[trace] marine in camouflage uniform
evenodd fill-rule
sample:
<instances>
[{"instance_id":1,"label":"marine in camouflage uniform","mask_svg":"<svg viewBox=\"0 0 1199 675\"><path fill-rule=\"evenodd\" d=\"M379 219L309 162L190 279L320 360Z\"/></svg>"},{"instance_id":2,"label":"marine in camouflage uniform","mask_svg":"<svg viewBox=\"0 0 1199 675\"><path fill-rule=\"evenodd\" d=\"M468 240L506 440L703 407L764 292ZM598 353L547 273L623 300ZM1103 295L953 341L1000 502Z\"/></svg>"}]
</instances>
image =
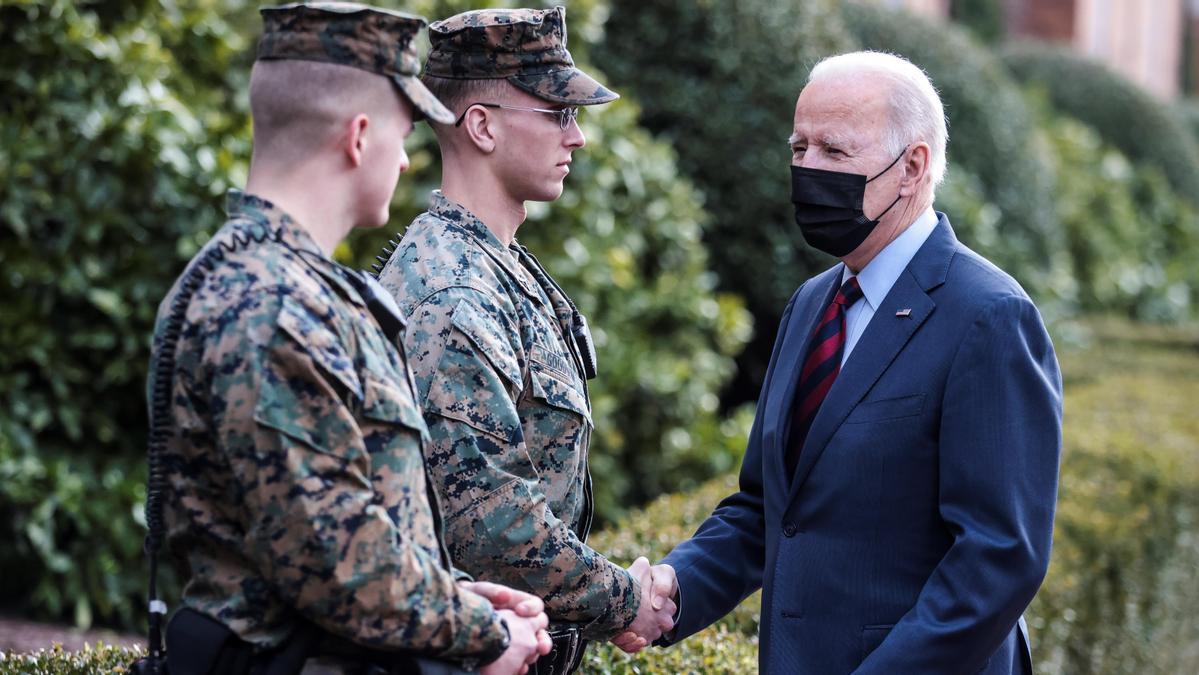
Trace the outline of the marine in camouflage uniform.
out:
<instances>
[{"instance_id":1,"label":"marine in camouflage uniform","mask_svg":"<svg viewBox=\"0 0 1199 675\"><path fill-rule=\"evenodd\" d=\"M188 302L177 345L170 406L172 436L167 448L169 545L188 566L182 604L220 622L249 644L270 649L284 641L303 619L365 647L465 657L502 653L508 633L487 599L459 587L443 544L421 450L428 437L405 362L371 314L360 290L366 279L330 261L306 230L269 201L236 191L228 199L228 220L196 259L224 251ZM391 77L426 115L443 120L449 114L415 78L418 67L410 39L425 23L420 18L341 4L319 9L292 6L264 10L265 32L258 57L307 59L364 68ZM161 353L166 316L182 287L178 281L161 304L155 338L155 356Z\"/></svg>"},{"instance_id":2,"label":"marine in camouflage uniform","mask_svg":"<svg viewBox=\"0 0 1199 675\"><path fill-rule=\"evenodd\" d=\"M582 637L607 640L629 625L638 613L641 587L627 571L584 544L593 517L587 450L593 426L583 363L585 348L572 335L582 315L521 244L506 245L477 217L439 191L431 197L429 210L417 217L379 273L379 282L394 295L409 324L404 337L432 441L427 447L430 470L445 507L447 544L456 564L477 577L503 583L543 597L551 621L582 623ZM566 46L563 8L544 10L488 10L465 13L430 25L431 51L426 64L426 77L457 79L504 79L528 93L559 104L584 105L613 101L617 96L575 67Z\"/></svg>"}]
</instances>

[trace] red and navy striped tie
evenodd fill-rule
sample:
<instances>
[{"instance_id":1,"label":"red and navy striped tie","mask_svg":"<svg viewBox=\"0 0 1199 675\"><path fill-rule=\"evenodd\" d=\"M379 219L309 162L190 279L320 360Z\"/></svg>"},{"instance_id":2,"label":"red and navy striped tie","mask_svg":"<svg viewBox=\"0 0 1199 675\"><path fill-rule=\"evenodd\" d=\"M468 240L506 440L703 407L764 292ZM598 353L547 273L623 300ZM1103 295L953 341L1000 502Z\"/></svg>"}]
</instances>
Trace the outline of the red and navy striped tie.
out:
<instances>
[{"instance_id":1,"label":"red and navy striped tie","mask_svg":"<svg viewBox=\"0 0 1199 675\"><path fill-rule=\"evenodd\" d=\"M839 372L846 339L846 312L864 295L855 276L850 277L841 287L822 316L814 332L800 376L793 409L789 448L786 456L787 474L789 478L794 474L803 445L813 420Z\"/></svg>"}]
</instances>

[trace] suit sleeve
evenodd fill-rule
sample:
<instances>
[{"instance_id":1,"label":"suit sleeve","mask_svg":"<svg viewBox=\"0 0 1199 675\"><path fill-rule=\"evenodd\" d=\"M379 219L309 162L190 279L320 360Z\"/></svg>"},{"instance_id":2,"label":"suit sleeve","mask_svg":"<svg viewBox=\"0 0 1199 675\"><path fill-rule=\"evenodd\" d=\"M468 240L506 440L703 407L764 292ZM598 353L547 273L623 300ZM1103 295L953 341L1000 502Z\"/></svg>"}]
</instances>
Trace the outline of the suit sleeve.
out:
<instances>
[{"instance_id":1,"label":"suit sleeve","mask_svg":"<svg viewBox=\"0 0 1199 675\"><path fill-rule=\"evenodd\" d=\"M901 618L881 645L861 665L857 673L977 672L1003 642L1037 591L1048 569L1061 444L1061 382L1054 350L1035 306L1025 297L1007 295L984 308L962 341L948 374L940 431L940 516L954 541L922 589L914 606Z\"/></svg>"},{"instance_id":2,"label":"suit sleeve","mask_svg":"<svg viewBox=\"0 0 1199 675\"><path fill-rule=\"evenodd\" d=\"M658 642L663 646L675 643L701 630L730 612L743 600L761 587L764 567L765 533L763 494L762 419L769 402L767 397L775 371L775 366L798 290L785 310L757 407L739 477L739 491L723 500L690 539L681 543L662 561L675 568L679 586L680 611L675 629Z\"/></svg>"},{"instance_id":3,"label":"suit sleeve","mask_svg":"<svg viewBox=\"0 0 1199 675\"><path fill-rule=\"evenodd\" d=\"M628 572L585 544L550 508L529 454L543 451L527 445L516 404L523 383L516 352L508 337L519 329L500 310L473 292L441 294L425 301L414 310L405 337L432 440L428 450L430 471L445 506L448 545L455 563L482 580L498 582L543 597L551 619L583 623L584 638L606 640L625 629L637 615L641 588Z\"/></svg>"},{"instance_id":4,"label":"suit sleeve","mask_svg":"<svg viewBox=\"0 0 1199 675\"><path fill-rule=\"evenodd\" d=\"M228 400L227 416L251 413L253 419L225 420L223 445L231 449L237 493L255 520L245 524L245 553L283 601L324 629L369 647L463 657L492 653L501 648L506 635L487 599L460 588L437 554L432 515L423 486L419 430L403 424L396 396L389 396L390 381L362 382L340 355L337 333L304 309L285 303L272 337L255 348L255 358L230 361L238 366L221 370L214 389ZM378 397L374 419L356 413L372 404L372 396ZM241 330L254 331L262 322L249 320ZM419 490L403 490L414 483Z\"/></svg>"}]
</instances>

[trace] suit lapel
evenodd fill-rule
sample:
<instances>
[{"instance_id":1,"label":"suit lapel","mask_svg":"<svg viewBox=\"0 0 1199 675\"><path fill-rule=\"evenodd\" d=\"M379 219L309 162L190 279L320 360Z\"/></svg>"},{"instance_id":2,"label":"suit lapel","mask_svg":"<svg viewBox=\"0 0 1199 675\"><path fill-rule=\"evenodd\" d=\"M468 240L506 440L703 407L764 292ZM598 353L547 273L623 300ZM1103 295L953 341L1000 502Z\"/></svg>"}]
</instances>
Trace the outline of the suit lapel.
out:
<instances>
[{"instance_id":1,"label":"suit lapel","mask_svg":"<svg viewBox=\"0 0 1199 675\"><path fill-rule=\"evenodd\" d=\"M956 241L946 218L942 214L938 225L898 279L873 316L818 411L806 438L795 474L791 483L788 502L792 501L836 432L852 410L866 395L933 311L936 305L926 292L943 283ZM911 310L902 316L896 314L902 310Z\"/></svg>"}]
</instances>

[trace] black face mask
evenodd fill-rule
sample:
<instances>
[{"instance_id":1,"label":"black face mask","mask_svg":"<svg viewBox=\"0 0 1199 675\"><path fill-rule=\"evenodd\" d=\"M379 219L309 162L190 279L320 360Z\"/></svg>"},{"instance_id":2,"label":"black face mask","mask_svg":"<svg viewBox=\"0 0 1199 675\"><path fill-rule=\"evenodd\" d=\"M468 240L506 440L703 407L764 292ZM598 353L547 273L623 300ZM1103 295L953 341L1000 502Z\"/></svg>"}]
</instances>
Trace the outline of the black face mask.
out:
<instances>
[{"instance_id":1,"label":"black face mask","mask_svg":"<svg viewBox=\"0 0 1199 675\"><path fill-rule=\"evenodd\" d=\"M864 175L792 166L792 201L794 205L796 222L809 245L836 257L844 257L860 246L878 224L879 220L901 199L899 195L877 218L869 219L862 210L866 184L881 176L896 164L906 151L907 147L884 169L870 179Z\"/></svg>"}]
</instances>

